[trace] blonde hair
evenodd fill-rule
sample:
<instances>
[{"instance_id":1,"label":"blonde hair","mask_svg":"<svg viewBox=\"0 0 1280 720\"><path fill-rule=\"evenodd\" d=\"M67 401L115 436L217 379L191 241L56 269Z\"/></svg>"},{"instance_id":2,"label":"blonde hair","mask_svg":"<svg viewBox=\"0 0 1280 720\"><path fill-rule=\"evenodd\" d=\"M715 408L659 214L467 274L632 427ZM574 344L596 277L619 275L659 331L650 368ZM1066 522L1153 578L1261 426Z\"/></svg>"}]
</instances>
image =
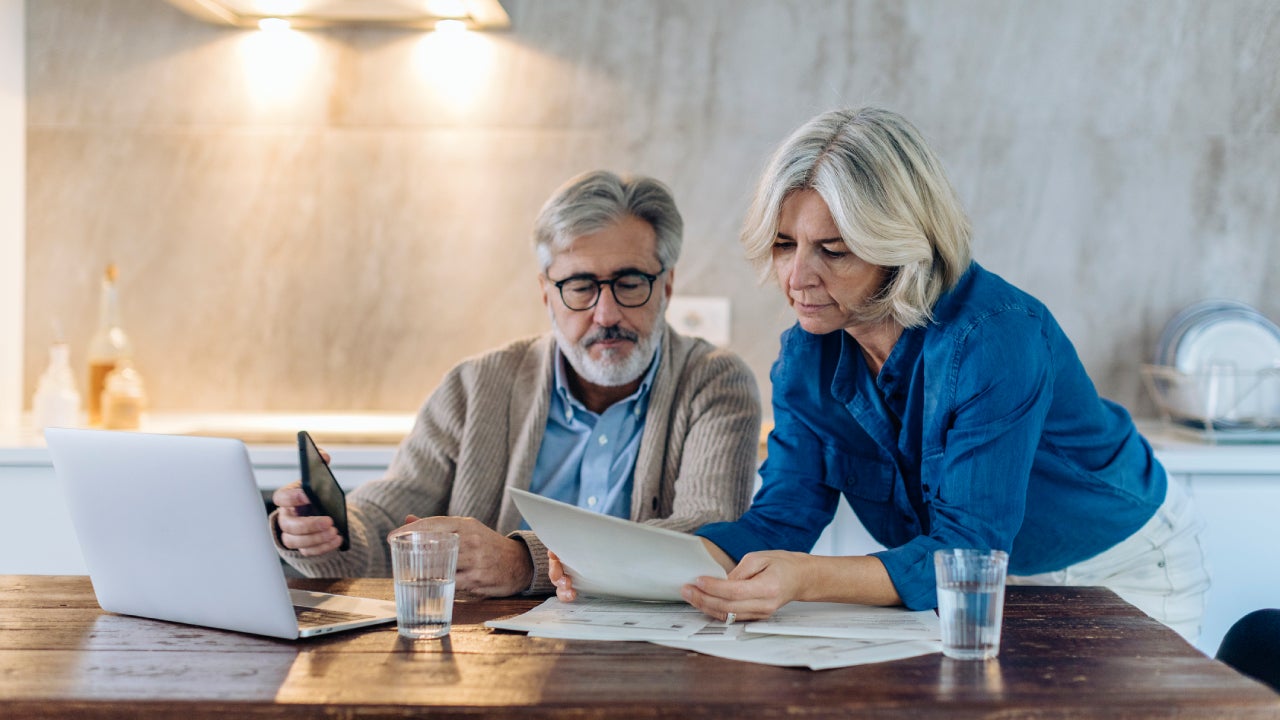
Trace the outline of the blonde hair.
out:
<instances>
[{"instance_id":1,"label":"blonde hair","mask_svg":"<svg viewBox=\"0 0 1280 720\"><path fill-rule=\"evenodd\" d=\"M823 198L845 243L860 259L888 269L884 286L859 312L861 321L895 320L905 328L927 324L938 297L957 283L970 263L970 223L940 163L917 129L901 116L885 109L866 108L825 112L802 125L775 152L761 178L740 236L747 255L765 280L769 276L781 205L794 192L812 188Z\"/></svg>"}]
</instances>

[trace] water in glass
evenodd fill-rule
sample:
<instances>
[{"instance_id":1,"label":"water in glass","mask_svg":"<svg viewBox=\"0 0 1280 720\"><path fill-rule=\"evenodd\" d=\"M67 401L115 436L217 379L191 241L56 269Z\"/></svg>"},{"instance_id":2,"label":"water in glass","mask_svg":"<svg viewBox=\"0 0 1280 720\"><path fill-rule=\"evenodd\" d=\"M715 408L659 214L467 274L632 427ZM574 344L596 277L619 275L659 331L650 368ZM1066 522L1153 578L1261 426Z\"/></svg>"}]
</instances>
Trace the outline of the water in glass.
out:
<instances>
[{"instance_id":1,"label":"water in glass","mask_svg":"<svg viewBox=\"0 0 1280 720\"><path fill-rule=\"evenodd\" d=\"M975 583L957 583L949 585L939 585L937 590L939 614L943 636L943 649L946 656L958 659L988 659L996 656L999 650L1004 593L1002 585Z\"/></svg>"},{"instance_id":2,"label":"water in glass","mask_svg":"<svg viewBox=\"0 0 1280 720\"><path fill-rule=\"evenodd\" d=\"M395 592L399 632L402 636L413 639L428 639L442 637L450 633L455 587L454 579L423 579L395 582Z\"/></svg>"}]
</instances>

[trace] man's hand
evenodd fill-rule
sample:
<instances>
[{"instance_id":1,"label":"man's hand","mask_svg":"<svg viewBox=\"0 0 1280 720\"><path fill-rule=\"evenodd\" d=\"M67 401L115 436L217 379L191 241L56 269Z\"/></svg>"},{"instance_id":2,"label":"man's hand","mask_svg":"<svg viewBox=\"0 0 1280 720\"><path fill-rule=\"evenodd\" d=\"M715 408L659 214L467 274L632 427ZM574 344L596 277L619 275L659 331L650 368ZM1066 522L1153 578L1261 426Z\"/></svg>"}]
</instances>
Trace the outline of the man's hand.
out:
<instances>
[{"instance_id":1,"label":"man's hand","mask_svg":"<svg viewBox=\"0 0 1280 720\"><path fill-rule=\"evenodd\" d=\"M459 534L459 548L456 575L456 589L487 597L503 597L517 594L527 589L532 584L534 568L527 546L521 541L500 535L477 520L467 517L442 516L420 519L411 515L406 518L407 524L389 534L393 535L407 531L453 532Z\"/></svg>"},{"instance_id":2,"label":"man's hand","mask_svg":"<svg viewBox=\"0 0 1280 720\"><path fill-rule=\"evenodd\" d=\"M553 552L548 551L548 559L549 563L548 572L549 579L556 587L556 594L558 599L564 602L572 602L577 598L577 592L573 589L572 578L564 572L563 564Z\"/></svg>"},{"instance_id":3,"label":"man's hand","mask_svg":"<svg viewBox=\"0 0 1280 720\"><path fill-rule=\"evenodd\" d=\"M305 557L314 557L338 549L342 543L342 537L338 532L332 518L326 515L310 515L311 503L302 488L299 480L275 490L272 496L272 503L278 508L277 521L281 532L280 536L281 542L286 548L296 550ZM321 455L326 464L330 462L330 456L321 449Z\"/></svg>"}]
</instances>

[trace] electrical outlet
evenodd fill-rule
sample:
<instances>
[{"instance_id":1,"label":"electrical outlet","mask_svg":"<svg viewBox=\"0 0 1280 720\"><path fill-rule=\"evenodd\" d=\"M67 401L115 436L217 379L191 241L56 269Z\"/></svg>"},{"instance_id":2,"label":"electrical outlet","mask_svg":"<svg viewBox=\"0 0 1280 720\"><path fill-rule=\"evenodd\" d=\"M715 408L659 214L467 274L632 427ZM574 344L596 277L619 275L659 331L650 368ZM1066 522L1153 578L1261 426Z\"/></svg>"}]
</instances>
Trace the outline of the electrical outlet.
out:
<instances>
[{"instance_id":1,"label":"electrical outlet","mask_svg":"<svg viewBox=\"0 0 1280 720\"><path fill-rule=\"evenodd\" d=\"M727 346L730 339L730 303L728 297L712 296L674 296L670 299L666 312L667 322L678 332L682 334L701 337L718 346Z\"/></svg>"}]
</instances>

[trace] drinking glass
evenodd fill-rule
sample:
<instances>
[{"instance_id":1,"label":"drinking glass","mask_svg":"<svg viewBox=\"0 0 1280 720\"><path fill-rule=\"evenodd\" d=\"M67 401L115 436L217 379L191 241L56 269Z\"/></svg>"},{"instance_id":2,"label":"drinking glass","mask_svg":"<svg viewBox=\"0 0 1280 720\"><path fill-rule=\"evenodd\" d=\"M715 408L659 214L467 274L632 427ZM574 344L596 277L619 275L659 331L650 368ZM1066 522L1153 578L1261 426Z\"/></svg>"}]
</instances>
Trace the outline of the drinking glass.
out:
<instances>
[{"instance_id":1,"label":"drinking glass","mask_svg":"<svg viewBox=\"0 0 1280 720\"><path fill-rule=\"evenodd\" d=\"M400 635L415 640L443 637L450 632L455 589L455 576L459 539L456 533L408 531L389 537L393 571L398 630Z\"/></svg>"},{"instance_id":2,"label":"drinking glass","mask_svg":"<svg viewBox=\"0 0 1280 720\"><path fill-rule=\"evenodd\" d=\"M963 549L945 549L934 552L938 605L944 656L965 660L983 660L996 657L999 650L1008 556L1005 552L997 550Z\"/></svg>"}]
</instances>

